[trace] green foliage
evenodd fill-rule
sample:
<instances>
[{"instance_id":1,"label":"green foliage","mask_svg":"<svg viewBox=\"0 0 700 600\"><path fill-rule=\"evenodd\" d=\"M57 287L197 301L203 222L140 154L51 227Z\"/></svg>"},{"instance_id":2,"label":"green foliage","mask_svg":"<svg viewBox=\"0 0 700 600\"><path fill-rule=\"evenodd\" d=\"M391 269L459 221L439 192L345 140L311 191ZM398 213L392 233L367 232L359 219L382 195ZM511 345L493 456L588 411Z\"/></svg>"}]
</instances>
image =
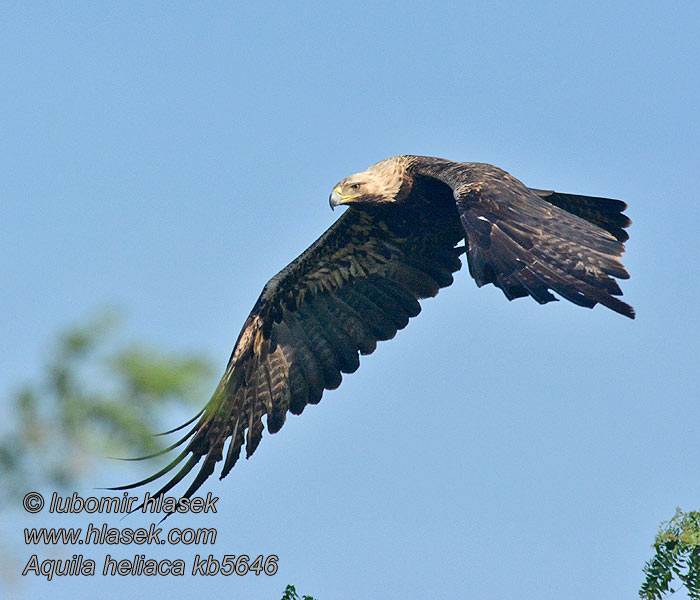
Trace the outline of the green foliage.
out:
<instances>
[{"instance_id":1,"label":"green foliage","mask_svg":"<svg viewBox=\"0 0 700 600\"><path fill-rule=\"evenodd\" d=\"M202 384L210 379L213 370L205 359L192 355L181 356L138 345L117 343L114 338L117 319L112 315L105 315L72 328L60 335L37 382L26 385L9 398L9 428L0 435L0 475L5 483L1 492L12 498L40 486L63 488L73 487L99 457L149 454L159 449L158 440L152 433L163 428L160 418L164 408L181 406L192 401L200 403L205 394Z\"/></svg>"},{"instance_id":2,"label":"green foliage","mask_svg":"<svg viewBox=\"0 0 700 600\"><path fill-rule=\"evenodd\" d=\"M287 585L287 586L281 600L316 600L311 596L304 595L300 598L293 585Z\"/></svg>"},{"instance_id":3,"label":"green foliage","mask_svg":"<svg viewBox=\"0 0 700 600\"><path fill-rule=\"evenodd\" d=\"M644 567L646 579L639 592L640 598L654 600L662 599L666 592L673 594L676 590L671 585L676 577L687 590L688 597L694 600L700 600L700 511L682 512L678 507L674 516L670 521L661 524L654 546L656 554Z\"/></svg>"}]
</instances>

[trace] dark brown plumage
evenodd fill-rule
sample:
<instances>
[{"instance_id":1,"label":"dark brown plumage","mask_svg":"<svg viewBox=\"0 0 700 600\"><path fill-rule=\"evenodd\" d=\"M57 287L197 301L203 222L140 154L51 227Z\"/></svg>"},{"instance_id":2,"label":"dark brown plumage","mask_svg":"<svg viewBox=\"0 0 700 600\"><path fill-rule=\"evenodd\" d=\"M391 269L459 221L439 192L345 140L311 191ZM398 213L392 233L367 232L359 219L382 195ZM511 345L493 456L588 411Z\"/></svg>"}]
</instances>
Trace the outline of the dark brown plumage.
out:
<instances>
[{"instance_id":1,"label":"dark brown plumage","mask_svg":"<svg viewBox=\"0 0 700 600\"><path fill-rule=\"evenodd\" d=\"M331 193L330 205L350 204L349 208L314 244L267 283L243 326L220 384L206 407L180 430L196 421L188 433L166 451L186 444L181 453L164 469L139 483L112 489L126 489L154 481L184 462L177 474L156 493L165 493L185 477L203 457L203 463L184 495L189 498L213 472L216 463L223 460L221 479L229 473L245 444L247 458L255 451L262 437L264 414L270 434L280 430L288 412L299 415L308 404L318 404L324 391L339 387L343 373L353 373L359 366L359 354L371 354L379 341L390 339L422 310L417 300L437 295L439 289L450 285L465 252L470 272L478 286L493 282L510 299L530 295L540 304L556 300L552 292L589 309L598 303L633 319L634 310L616 297L622 294L614 278L629 278L620 260L630 221L622 212L627 206L621 201L530 189L498 167L479 163L460 163L429 157L401 156L390 158L340 182Z\"/></svg>"}]
</instances>

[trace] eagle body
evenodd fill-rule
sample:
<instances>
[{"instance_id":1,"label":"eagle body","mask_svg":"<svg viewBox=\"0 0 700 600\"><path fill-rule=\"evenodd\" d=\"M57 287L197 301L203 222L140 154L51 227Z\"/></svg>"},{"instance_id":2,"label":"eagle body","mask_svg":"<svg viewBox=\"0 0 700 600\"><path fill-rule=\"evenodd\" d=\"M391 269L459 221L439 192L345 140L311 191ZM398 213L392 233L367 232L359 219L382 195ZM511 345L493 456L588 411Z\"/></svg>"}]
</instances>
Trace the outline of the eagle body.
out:
<instances>
[{"instance_id":1,"label":"eagle body","mask_svg":"<svg viewBox=\"0 0 700 600\"><path fill-rule=\"evenodd\" d=\"M552 292L580 306L591 308L598 303L632 319L635 311L617 297L622 293L614 278L629 278L620 260L630 223L622 201L531 189L498 167L482 163L464 163L429 157L403 155L389 158L337 183L330 197L331 207L347 205L347 210L318 240L267 283L242 328L224 374L211 400L193 419L178 429L194 424L184 436L162 452L184 445L183 449L167 467L141 482L112 489L126 489L154 481L181 464L179 471L156 493L166 493L186 476L203 457L203 463L184 495L189 498L213 472L217 462L222 461L221 479L233 468L245 444L247 458L254 452L262 438L264 415L269 433L275 433L283 426L287 413L300 414L308 404L318 404L324 391L339 387L343 375L359 369L359 356L373 353L378 341L390 339L422 310L418 300L431 297L453 282L453 274L462 267L461 255L465 254L470 273L479 287L492 282L511 300L528 295L543 304L557 299Z\"/></svg>"}]
</instances>

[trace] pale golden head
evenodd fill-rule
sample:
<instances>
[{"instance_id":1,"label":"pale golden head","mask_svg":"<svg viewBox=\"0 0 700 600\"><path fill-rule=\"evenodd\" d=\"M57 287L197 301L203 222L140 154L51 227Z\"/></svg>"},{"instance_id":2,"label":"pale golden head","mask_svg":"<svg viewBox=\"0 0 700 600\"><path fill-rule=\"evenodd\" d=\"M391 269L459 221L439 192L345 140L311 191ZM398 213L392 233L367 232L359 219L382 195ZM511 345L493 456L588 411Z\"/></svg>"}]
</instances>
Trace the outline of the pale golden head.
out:
<instances>
[{"instance_id":1,"label":"pale golden head","mask_svg":"<svg viewBox=\"0 0 700 600\"><path fill-rule=\"evenodd\" d=\"M395 156L376 163L364 171L349 176L340 181L334 188L329 199L331 207L348 204L386 204L395 202L405 197L410 189L410 179L406 173L406 161L404 156Z\"/></svg>"}]
</instances>

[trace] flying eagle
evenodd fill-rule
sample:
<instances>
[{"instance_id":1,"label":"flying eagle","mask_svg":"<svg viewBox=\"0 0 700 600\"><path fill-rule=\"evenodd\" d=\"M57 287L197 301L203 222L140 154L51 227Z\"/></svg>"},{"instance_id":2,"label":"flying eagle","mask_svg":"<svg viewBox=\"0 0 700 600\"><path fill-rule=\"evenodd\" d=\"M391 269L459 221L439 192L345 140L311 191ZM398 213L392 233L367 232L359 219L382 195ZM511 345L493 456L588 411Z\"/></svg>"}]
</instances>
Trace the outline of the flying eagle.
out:
<instances>
[{"instance_id":1,"label":"flying eagle","mask_svg":"<svg viewBox=\"0 0 700 600\"><path fill-rule=\"evenodd\" d=\"M324 391L339 387L343 373L352 373L359 368L359 354L372 354L379 340L389 340L422 310L418 300L433 296L453 282L453 273L461 268L460 256L465 253L469 271L479 287L492 282L511 300L529 295L542 304L557 300L551 292L588 309L599 303L631 319L635 310L618 298L622 293L615 280L630 277L620 261L630 221L622 212L627 204L617 200L531 189L498 167L481 163L461 163L437 158L405 155L389 158L337 183L330 196L330 206L348 205L347 210L320 238L265 285L239 335L224 374L211 400L194 418L167 434L195 424L183 437L158 455L186 444L177 457L159 472L137 483L110 489L127 489L152 482L182 465L157 494L168 492L205 459L183 497L190 497L214 471L216 463L223 460L220 478L225 477L235 465L245 442L247 459L253 454L262 438L264 414L269 433L280 431L288 413L301 414L307 404L318 404Z\"/></svg>"}]
</instances>

